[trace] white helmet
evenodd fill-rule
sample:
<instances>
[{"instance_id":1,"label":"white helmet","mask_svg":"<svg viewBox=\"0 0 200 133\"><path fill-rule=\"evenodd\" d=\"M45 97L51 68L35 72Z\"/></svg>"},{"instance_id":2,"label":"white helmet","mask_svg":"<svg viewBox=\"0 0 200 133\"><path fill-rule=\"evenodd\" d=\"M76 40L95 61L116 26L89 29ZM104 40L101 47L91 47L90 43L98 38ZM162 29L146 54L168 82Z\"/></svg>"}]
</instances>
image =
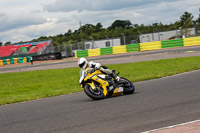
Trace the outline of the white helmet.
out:
<instances>
[{"instance_id":1,"label":"white helmet","mask_svg":"<svg viewBox=\"0 0 200 133\"><path fill-rule=\"evenodd\" d=\"M78 64L81 69L85 69L88 65L88 62L85 58L81 57L83 58L79 58L78 63Z\"/></svg>"}]
</instances>

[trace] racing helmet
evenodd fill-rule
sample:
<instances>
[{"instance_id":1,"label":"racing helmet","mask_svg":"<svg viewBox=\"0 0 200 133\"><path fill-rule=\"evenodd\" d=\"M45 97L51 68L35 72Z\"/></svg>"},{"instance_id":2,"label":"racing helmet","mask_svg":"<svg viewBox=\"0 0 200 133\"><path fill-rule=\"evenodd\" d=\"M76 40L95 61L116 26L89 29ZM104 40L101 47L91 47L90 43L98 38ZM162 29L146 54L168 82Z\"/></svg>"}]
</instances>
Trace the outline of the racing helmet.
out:
<instances>
[{"instance_id":1,"label":"racing helmet","mask_svg":"<svg viewBox=\"0 0 200 133\"><path fill-rule=\"evenodd\" d=\"M79 58L78 63L78 64L81 69L86 69L87 65L88 67L88 62L85 58L81 57L83 58Z\"/></svg>"}]
</instances>

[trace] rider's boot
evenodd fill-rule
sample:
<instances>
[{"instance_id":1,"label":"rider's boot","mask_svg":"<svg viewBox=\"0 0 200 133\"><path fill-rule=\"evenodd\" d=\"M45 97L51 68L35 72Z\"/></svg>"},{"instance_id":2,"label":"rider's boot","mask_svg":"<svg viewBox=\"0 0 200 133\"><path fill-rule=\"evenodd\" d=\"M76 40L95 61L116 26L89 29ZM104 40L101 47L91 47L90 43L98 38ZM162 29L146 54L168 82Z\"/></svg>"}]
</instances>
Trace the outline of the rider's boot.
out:
<instances>
[{"instance_id":1,"label":"rider's boot","mask_svg":"<svg viewBox=\"0 0 200 133\"><path fill-rule=\"evenodd\" d=\"M115 88L115 84L113 80L111 80L107 83L109 83L108 89L107 89L109 93L113 91Z\"/></svg>"}]
</instances>

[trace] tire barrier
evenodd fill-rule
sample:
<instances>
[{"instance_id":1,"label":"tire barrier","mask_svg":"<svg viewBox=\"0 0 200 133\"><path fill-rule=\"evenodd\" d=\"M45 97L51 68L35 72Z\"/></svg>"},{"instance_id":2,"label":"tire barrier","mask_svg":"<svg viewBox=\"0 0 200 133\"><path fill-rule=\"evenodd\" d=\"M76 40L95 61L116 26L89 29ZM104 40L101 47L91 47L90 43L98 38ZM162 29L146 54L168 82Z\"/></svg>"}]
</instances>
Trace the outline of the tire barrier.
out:
<instances>
[{"instance_id":1,"label":"tire barrier","mask_svg":"<svg viewBox=\"0 0 200 133\"><path fill-rule=\"evenodd\" d=\"M162 48L166 48L179 47L183 47L183 39L179 39L175 40L171 40L161 41Z\"/></svg>"},{"instance_id":2,"label":"tire barrier","mask_svg":"<svg viewBox=\"0 0 200 133\"><path fill-rule=\"evenodd\" d=\"M161 49L162 47L161 46L161 42L159 41L155 42L150 42L144 43L140 43L140 51L144 51L153 50Z\"/></svg>"},{"instance_id":3,"label":"tire barrier","mask_svg":"<svg viewBox=\"0 0 200 133\"><path fill-rule=\"evenodd\" d=\"M104 48L101 48L100 51L100 55L108 55L113 54L113 50L112 47L108 47Z\"/></svg>"},{"instance_id":4,"label":"tire barrier","mask_svg":"<svg viewBox=\"0 0 200 133\"><path fill-rule=\"evenodd\" d=\"M77 52L77 56L78 58L83 57L88 57L88 50L82 50L78 51L74 51Z\"/></svg>"},{"instance_id":5,"label":"tire barrier","mask_svg":"<svg viewBox=\"0 0 200 133\"><path fill-rule=\"evenodd\" d=\"M139 43L136 44L126 45L126 50L127 54L129 52L139 52L140 50Z\"/></svg>"},{"instance_id":6,"label":"tire barrier","mask_svg":"<svg viewBox=\"0 0 200 133\"><path fill-rule=\"evenodd\" d=\"M3 65L7 65L7 60L5 59L3 59Z\"/></svg>"},{"instance_id":7,"label":"tire barrier","mask_svg":"<svg viewBox=\"0 0 200 133\"><path fill-rule=\"evenodd\" d=\"M6 59L0 60L0 66L12 64L24 63L28 63L31 62L31 57L20 57L18 58Z\"/></svg>"},{"instance_id":8,"label":"tire barrier","mask_svg":"<svg viewBox=\"0 0 200 133\"><path fill-rule=\"evenodd\" d=\"M96 49L89 49L88 52L88 56L99 56L100 54L100 48Z\"/></svg>"},{"instance_id":9,"label":"tire barrier","mask_svg":"<svg viewBox=\"0 0 200 133\"><path fill-rule=\"evenodd\" d=\"M3 66L3 60L0 60L0 66Z\"/></svg>"},{"instance_id":10,"label":"tire barrier","mask_svg":"<svg viewBox=\"0 0 200 133\"><path fill-rule=\"evenodd\" d=\"M116 46L112 47L113 49L113 54L115 54L126 53L126 45L121 45L123 46Z\"/></svg>"},{"instance_id":11,"label":"tire barrier","mask_svg":"<svg viewBox=\"0 0 200 133\"><path fill-rule=\"evenodd\" d=\"M200 37L194 37L192 38L185 38L184 41L184 46L189 46L200 45Z\"/></svg>"},{"instance_id":12,"label":"tire barrier","mask_svg":"<svg viewBox=\"0 0 200 133\"><path fill-rule=\"evenodd\" d=\"M6 59L6 61L7 65L11 64L10 61L10 59Z\"/></svg>"},{"instance_id":13,"label":"tire barrier","mask_svg":"<svg viewBox=\"0 0 200 133\"><path fill-rule=\"evenodd\" d=\"M191 38L179 39L171 40L157 41L153 42L141 43L126 45L110 47L94 49L84 50L75 51L75 58L85 57L98 56L105 55L116 54L132 52L148 51L153 50L168 48L179 47L192 46L196 45L200 45L200 37L193 37Z\"/></svg>"}]
</instances>

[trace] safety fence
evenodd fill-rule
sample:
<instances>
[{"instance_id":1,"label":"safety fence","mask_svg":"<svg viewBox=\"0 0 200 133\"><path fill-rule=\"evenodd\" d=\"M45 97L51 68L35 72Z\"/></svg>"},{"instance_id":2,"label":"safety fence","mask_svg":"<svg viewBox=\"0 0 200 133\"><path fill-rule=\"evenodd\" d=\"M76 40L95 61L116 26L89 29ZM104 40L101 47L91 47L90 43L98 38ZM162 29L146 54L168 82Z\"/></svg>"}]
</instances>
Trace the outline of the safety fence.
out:
<instances>
[{"instance_id":1,"label":"safety fence","mask_svg":"<svg viewBox=\"0 0 200 133\"><path fill-rule=\"evenodd\" d=\"M16 64L21 63L31 62L31 57L20 57L18 58L6 59L0 60L0 66L12 64Z\"/></svg>"},{"instance_id":2,"label":"safety fence","mask_svg":"<svg viewBox=\"0 0 200 133\"><path fill-rule=\"evenodd\" d=\"M132 52L138 52L154 50L161 49L179 47L192 46L196 45L200 45L200 35L199 37L195 37L182 39L168 40L151 42L141 43L132 44L119 46L110 47L93 49L85 50L78 50L74 52L75 54L75 58L85 57L100 56L105 55L118 54ZM13 64L30 62L30 58L34 56L35 54L31 55L25 55L22 57L17 57L13 56L6 59L2 58L0 60L0 66L4 65Z\"/></svg>"},{"instance_id":3,"label":"safety fence","mask_svg":"<svg viewBox=\"0 0 200 133\"><path fill-rule=\"evenodd\" d=\"M94 49L84 50L75 51L75 58L86 57L97 56L113 54L118 54L122 53L135 52L145 51L161 49L169 48L180 47L189 46L200 45L200 37L193 37L191 38L180 39L170 40L159 41L151 42L141 43L126 45L110 47Z\"/></svg>"}]
</instances>

